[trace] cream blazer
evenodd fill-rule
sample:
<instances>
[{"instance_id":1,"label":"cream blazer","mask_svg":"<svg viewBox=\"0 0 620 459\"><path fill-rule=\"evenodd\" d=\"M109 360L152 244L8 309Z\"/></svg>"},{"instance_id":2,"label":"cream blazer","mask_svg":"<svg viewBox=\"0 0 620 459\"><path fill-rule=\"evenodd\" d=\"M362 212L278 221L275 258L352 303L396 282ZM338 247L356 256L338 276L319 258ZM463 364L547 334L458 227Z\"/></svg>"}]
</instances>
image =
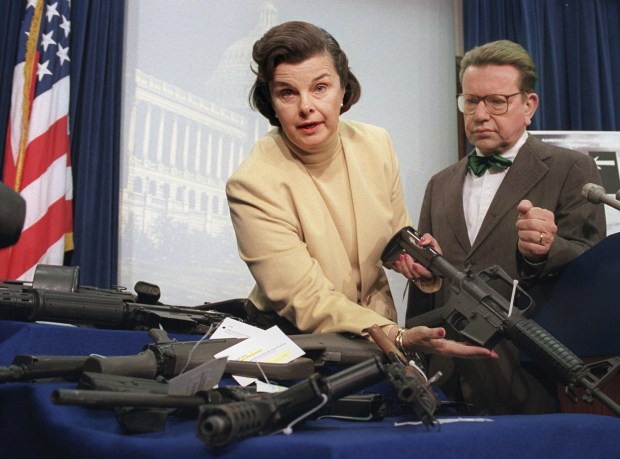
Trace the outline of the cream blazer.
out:
<instances>
[{"instance_id":1,"label":"cream blazer","mask_svg":"<svg viewBox=\"0 0 620 459\"><path fill-rule=\"evenodd\" d=\"M399 168L390 137L384 129L356 122L341 120L339 128L350 181L358 244L358 254L361 285L359 291L352 275L352 267L333 218L300 159L289 151L276 128L255 144L249 156L228 180L226 191L240 256L247 264L256 283L249 297L260 310L272 309L305 332L349 332L363 335L362 330L374 324L385 325L396 322L396 312L385 272L380 260L381 252L391 237L402 227L411 224L404 200Z\"/></svg>"}]
</instances>

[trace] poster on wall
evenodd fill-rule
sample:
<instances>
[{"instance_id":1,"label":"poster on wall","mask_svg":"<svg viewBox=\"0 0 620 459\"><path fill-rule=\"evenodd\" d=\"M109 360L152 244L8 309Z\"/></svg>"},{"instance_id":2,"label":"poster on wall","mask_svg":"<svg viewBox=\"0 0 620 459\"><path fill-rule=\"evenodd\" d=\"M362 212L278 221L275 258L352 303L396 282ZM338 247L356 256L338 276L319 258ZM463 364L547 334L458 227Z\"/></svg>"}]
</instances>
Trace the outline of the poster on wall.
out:
<instances>
[{"instance_id":1,"label":"poster on wall","mask_svg":"<svg viewBox=\"0 0 620 459\"><path fill-rule=\"evenodd\" d=\"M608 196L615 198L620 189L620 171L619 167L620 143L620 132L600 131L529 131L540 138L543 142L581 152L590 156L595 160L602 178L604 187ZM607 234L620 233L620 211L609 206L605 205L607 224Z\"/></svg>"},{"instance_id":2,"label":"poster on wall","mask_svg":"<svg viewBox=\"0 0 620 459\"><path fill-rule=\"evenodd\" d=\"M252 70L252 45L274 25L293 19L319 24L333 35L347 52L350 66L363 87L361 100L345 114L347 118L383 127L390 133L399 161L403 187L411 215L418 215L426 182L441 164L449 165L456 147L456 121L453 117L453 95L443 89L454 85L454 49L450 46L454 25L453 3L430 0L387 2L317 0L312 2L237 0L185 0L181 2L153 0L127 2L123 95L123 122L121 149L119 284L130 289L140 280L159 285L164 303L184 306L247 297L255 282L238 251L225 193L226 181L250 153L255 142L273 128L265 117L249 106L248 96L256 77ZM387 274L400 307L399 317L405 317L406 299L402 293L408 285L402 275ZM428 78L427 68L433 68L433 78ZM431 107L421 112L410 107ZM386 66L394 71L376 71ZM424 88L404 92L402 88Z\"/></svg>"}]
</instances>

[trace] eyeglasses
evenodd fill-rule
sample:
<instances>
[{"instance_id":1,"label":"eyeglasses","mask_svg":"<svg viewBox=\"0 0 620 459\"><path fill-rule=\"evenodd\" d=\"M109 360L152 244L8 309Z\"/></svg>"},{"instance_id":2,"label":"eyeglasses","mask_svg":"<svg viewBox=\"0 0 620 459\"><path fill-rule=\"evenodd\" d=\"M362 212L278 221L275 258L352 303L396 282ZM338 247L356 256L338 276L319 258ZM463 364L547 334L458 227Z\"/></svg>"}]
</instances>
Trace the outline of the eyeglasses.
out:
<instances>
[{"instance_id":1,"label":"eyeglasses","mask_svg":"<svg viewBox=\"0 0 620 459\"><path fill-rule=\"evenodd\" d=\"M485 106L489 113L493 115L504 115L508 110L508 103L510 98L523 93L520 91L511 95L491 94L483 97L467 94L457 95L457 105L459 110L463 113L467 115L473 114L479 105L480 101L484 101Z\"/></svg>"}]
</instances>

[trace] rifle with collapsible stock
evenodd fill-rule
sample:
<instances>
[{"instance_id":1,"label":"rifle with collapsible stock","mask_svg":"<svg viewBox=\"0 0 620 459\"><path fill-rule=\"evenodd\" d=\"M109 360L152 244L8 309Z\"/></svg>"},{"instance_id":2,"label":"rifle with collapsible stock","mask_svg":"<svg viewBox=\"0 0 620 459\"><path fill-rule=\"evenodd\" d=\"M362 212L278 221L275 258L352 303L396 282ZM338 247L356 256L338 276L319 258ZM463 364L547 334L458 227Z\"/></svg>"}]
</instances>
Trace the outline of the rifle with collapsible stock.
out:
<instances>
[{"instance_id":1,"label":"rifle with collapsible stock","mask_svg":"<svg viewBox=\"0 0 620 459\"><path fill-rule=\"evenodd\" d=\"M420 234L411 227L405 227L393 236L382 253L382 261L388 268L403 253L407 253L433 273L449 281L452 291L451 299L444 306L409 319L406 325L410 327L424 325L432 327L447 324L452 332L478 345L492 349L500 339L508 338L530 358L548 371L571 392L577 387L585 388L584 401L591 402L594 396L610 409L616 416L620 416L620 406L599 389L611 379L620 367L620 356L587 365L579 358L533 320L525 317L524 313L533 306L533 300L520 287L516 289L521 297L526 299L524 307L516 307L488 284L489 280L499 280L514 286L513 281L504 270L495 265L477 274L468 269L460 271L440 254L431 248L419 246ZM604 374L598 377L594 371Z\"/></svg>"}]
</instances>

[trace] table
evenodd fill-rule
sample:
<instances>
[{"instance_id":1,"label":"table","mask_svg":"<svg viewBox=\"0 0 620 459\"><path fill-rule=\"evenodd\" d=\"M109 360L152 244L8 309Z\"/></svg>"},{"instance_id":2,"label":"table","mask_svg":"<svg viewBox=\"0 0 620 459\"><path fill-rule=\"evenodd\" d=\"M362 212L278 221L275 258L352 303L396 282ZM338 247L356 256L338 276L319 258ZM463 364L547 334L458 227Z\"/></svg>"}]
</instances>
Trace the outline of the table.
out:
<instances>
[{"instance_id":1,"label":"table","mask_svg":"<svg viewBox=\"0 0 620 459\"><path fill-rule=\"evenodd\" d=\"M395 426L395 422L408 420L403 417L391 417L375 422L356 422L328 419L307 421L295 427L291 435L281 434L244 439L216 452L196 436L197 426L195 420L170 417L163 432L125 435L110 410L54 405L49 397L55 388L75 388L75 382L50 383L9 383L0 385L0 450L3 458L141 458L233 458L250 457L255 459L306 458L376 459L381 457L400 458L420 456L495 458L543 457L547 458L618 457L620 449L620 418L591 414L560 414L529 416L496 416L485 418L464 417L460 422L442 424L439 429L428 429L422 425ZM104 355L135 355L151 341L146 332L90 329L52 325L0 321L0 365L9 365L16 354L86 355L93 353ZM196 340L190 336L174 336L179 339Z\"/></svg>"}]
</instances>

